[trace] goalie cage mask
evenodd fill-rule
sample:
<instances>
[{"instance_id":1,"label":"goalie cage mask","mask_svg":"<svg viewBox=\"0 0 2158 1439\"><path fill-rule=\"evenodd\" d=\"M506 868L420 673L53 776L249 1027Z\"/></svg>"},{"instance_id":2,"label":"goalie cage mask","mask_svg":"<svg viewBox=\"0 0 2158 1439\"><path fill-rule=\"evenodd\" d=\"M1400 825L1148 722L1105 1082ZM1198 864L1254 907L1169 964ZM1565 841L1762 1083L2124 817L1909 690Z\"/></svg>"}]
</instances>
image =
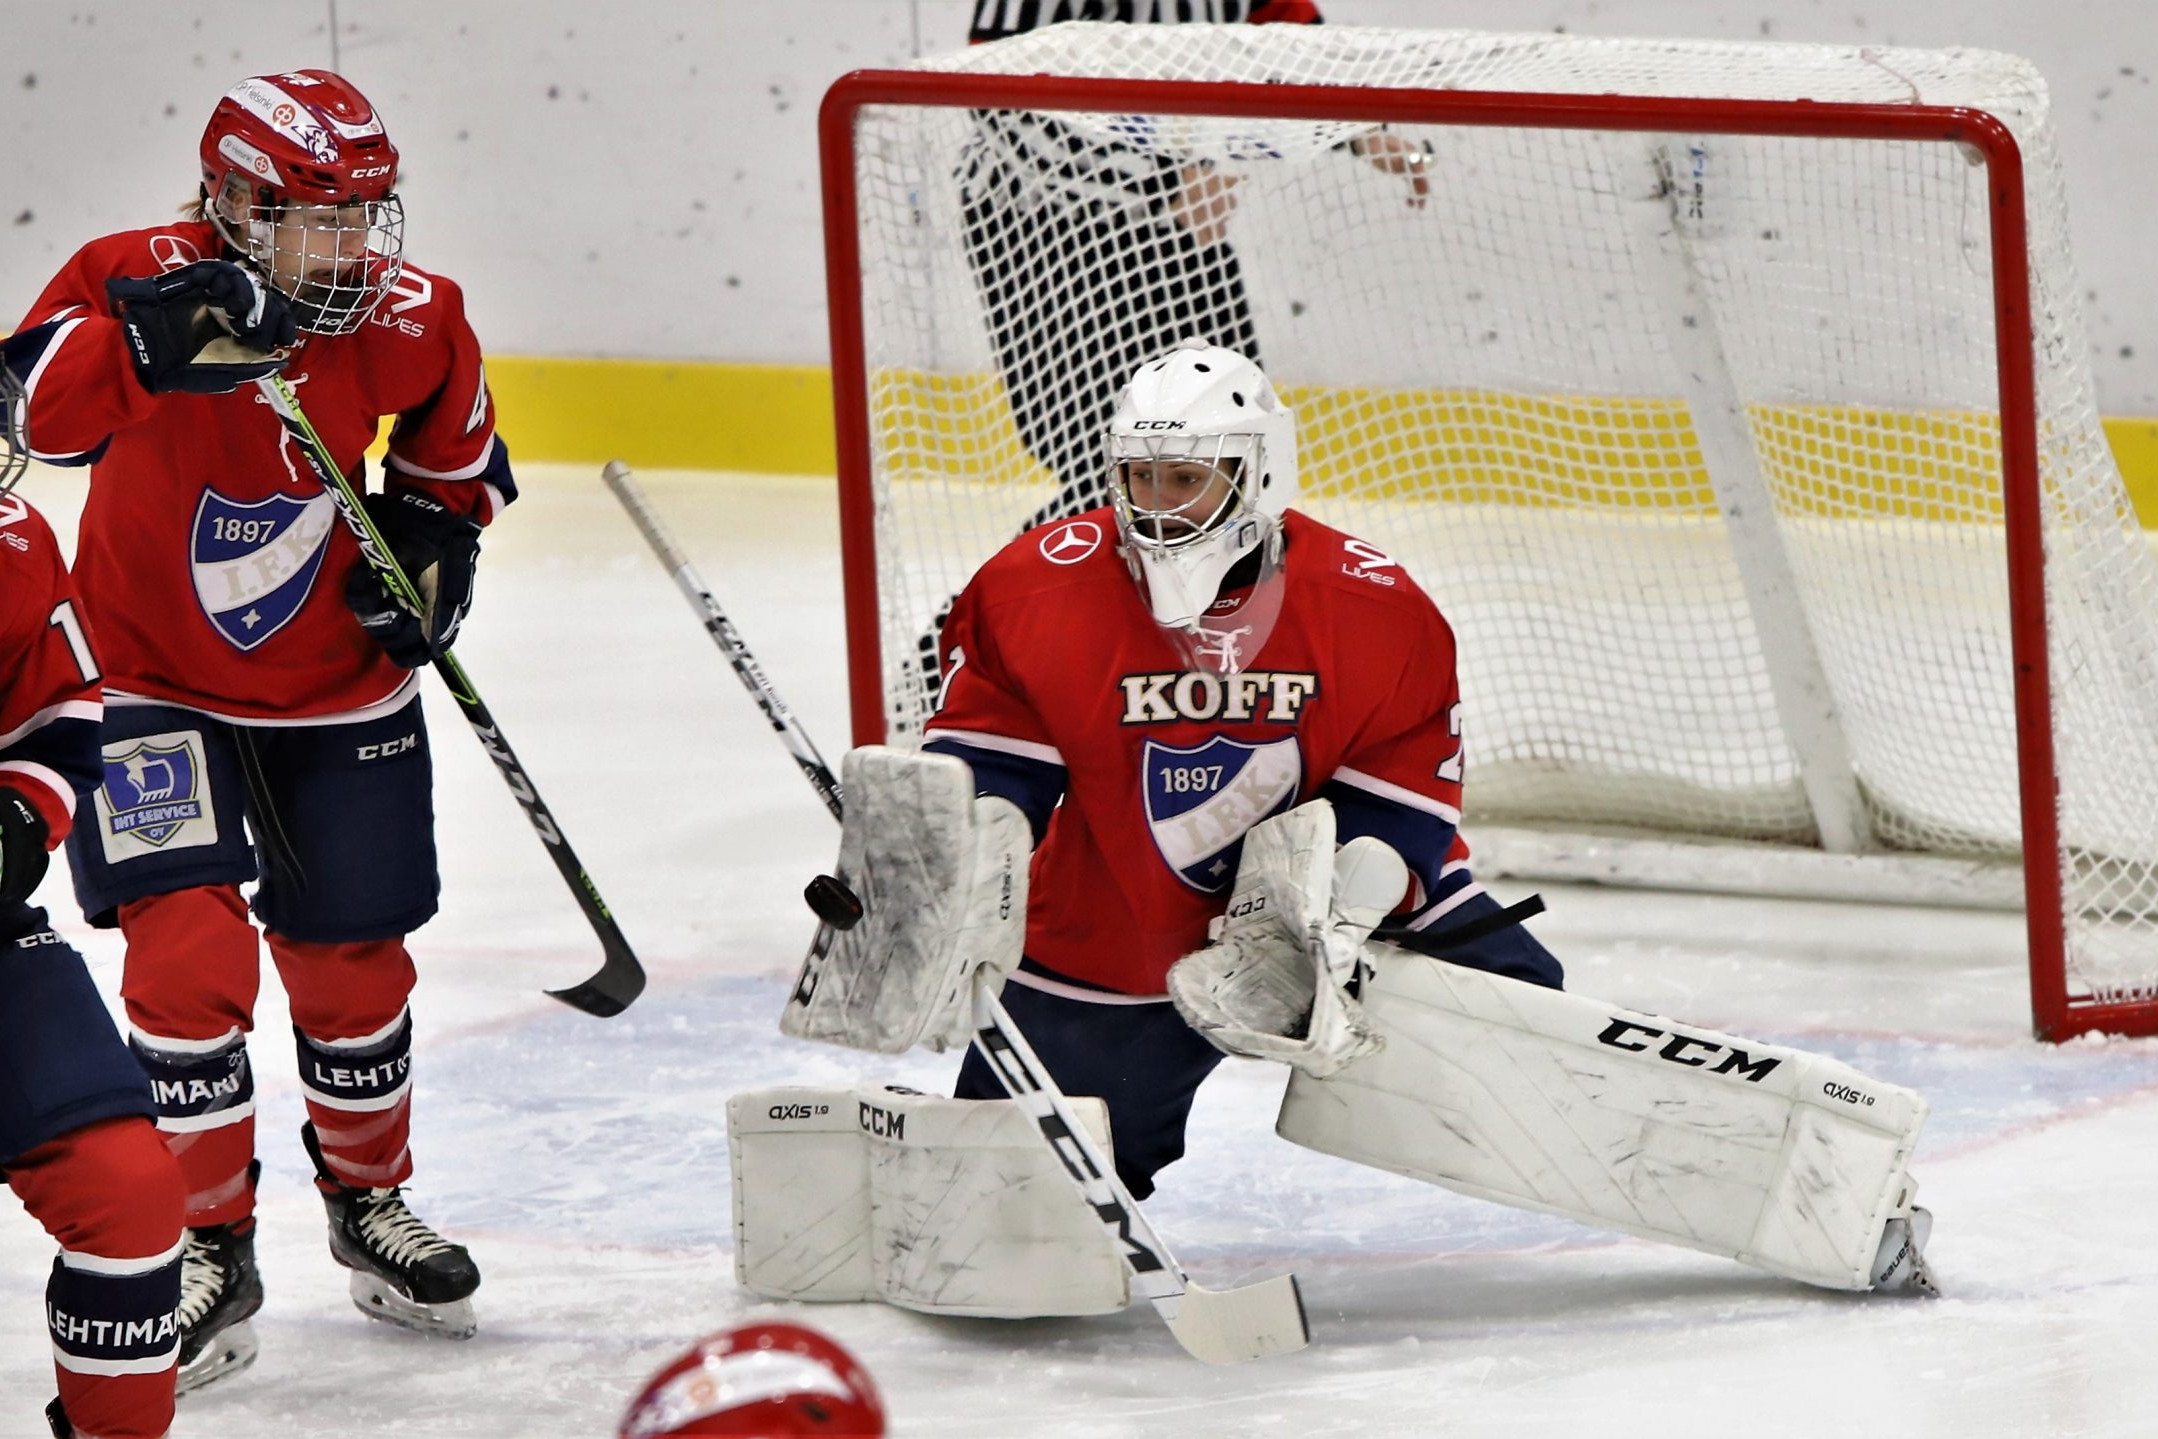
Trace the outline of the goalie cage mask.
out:
<instances>
[{"instance_id":1,"label":"goalie cage mask","mask_svg":"<svg viewBox=\"0 0 2158 1439\"><path fill-rule=\"evenodd\" d=\"M1190 339L1141 366L1121 395L1109 425L1110 488L1123 555L1156 623L1171 631L1191 663L1223 675L1237 673L1264 642L1280 609L1281 517L1296 493L1295 421L1260 368L1237 352Z\"/></svg>"},{"instance_id":2,"label":"goalie cage mask","mask_svg":"<svg viewBox=\"0 0 2158 1439\"><path fill-rule=\"evenodd\" d=\"M882 1401L866 1370L844 1347L817 1331L787 1322L748 1324L704 1338L653 1375L630 1406L621 1423L618 1439L658 1439L662 1436L734 1436L779 1439L783 1436L867 1436L878 1439L886 1433Z\"/></svg>"},{"instance_id":3,"label":"goalie cage mask","mask_svg":"<svg viewBox=\"0 0 2158 1439\"><path fill-rule=\"evenodd\" d=\"M302 330L323 335L350 334L366 322L402 273L404 213L395 189L400 157L369 101L350 82L326 70L302 70L243 80L219 101L200 142L204 209L223 241L286 297Z\"/></svg>"},{"instance_id":4,"label":"goalie cage mask","mask_svg":"<svg viewBox=\"0 0 2158 1439\"><path fill-rule=\"evenodd\" d=\"M0 359L0 500L7 498L28 469L29 451L24 435L27 407L26 396L14 372Z\"/></svg>"}]
</instances>

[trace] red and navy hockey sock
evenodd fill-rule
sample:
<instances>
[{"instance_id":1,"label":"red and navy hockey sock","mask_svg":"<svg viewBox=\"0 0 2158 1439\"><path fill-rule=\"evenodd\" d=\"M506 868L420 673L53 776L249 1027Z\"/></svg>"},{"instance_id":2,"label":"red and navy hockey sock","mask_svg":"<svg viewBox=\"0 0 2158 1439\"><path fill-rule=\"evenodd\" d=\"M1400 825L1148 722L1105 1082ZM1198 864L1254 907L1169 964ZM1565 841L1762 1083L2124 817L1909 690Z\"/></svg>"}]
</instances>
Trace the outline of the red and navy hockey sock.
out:
<instances>
[{"instance_id":1,"label":"red and navy hockey sock","mask_svg":"<svg viewBox=\"0 0 2158 1439\"><path fill-rule=\"evenodd\" d=\"M57 1382L63 1408L76 1432L106 1439L155 1439L166 1434L173 1419L182 1243L182 1182L176 1164L147 1120L131 1117L95 1123L31 1150L8 1166L7 1179L29 1211L61 1246L45 1293Z\"/></svg>"},{"instance_id":2,"label":"red and navy hockey sock","mask_svg":"<svg viewBox=\"0 0 2158 1439\"><path fill-rule=\"evenodd\" d=\"M259 949L237 887L202 885L121 905L118 918L129 945L122 990L131 1027L130 1045L149 1079L159 1114L158 1127L180 1165L187 1192L187 1224L197 1227L233 1222L252 1213L253 1195L247 1172L254 1153L254 1088L245 1041L259 984Z\"/></svg>"},{"instance_id":3,"label":"red and navy hockey sock","mask_svg":"<svg viewBox=\"0 0 2158 1439\"><path fill-rule=\"evenodd\" d=\"M299 1067L308 1112L326 1166L337 1183L352 1188L388 1188L404 1183L413 1172L409 1149L411 1022L407 1003L416 973L400 940L324 944L297 941L271 931L268 940L291 999Z\"/></svg>"}]
</instances>

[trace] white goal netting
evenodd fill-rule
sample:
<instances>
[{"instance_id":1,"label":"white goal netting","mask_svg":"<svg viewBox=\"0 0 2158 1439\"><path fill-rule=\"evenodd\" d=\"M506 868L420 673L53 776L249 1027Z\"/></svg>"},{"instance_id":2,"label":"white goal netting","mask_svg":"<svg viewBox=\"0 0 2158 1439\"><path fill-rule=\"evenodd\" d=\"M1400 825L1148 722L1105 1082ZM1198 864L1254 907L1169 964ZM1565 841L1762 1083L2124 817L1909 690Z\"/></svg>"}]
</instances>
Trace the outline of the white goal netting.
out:
<instances>
[{"instance_id":1,"label":"white goal netting","mask_svg":"<svg viewBox=\"0 0 2158 1439\"><path fill-rule=\"evenodd\" d=\"M1027 524L1101 501L1101 422L1131 366L1187 332L1255 350L1298 415L1306 510L1388 549L1430 591L1457 631L1469 737L1468 836L1496 826L1708 840L1709 858L1809 849L2012 863L2023 849L2010 611L1988 166L1957 143L1571 128L1021 112L890 103L857 116L855 167L886 717L899 743L918 732L927 699L920 644L975 566ZM2025 61L1990 53L1315 28L1071 25L923 63L932 70L1441 90L1971 107L2007 125L2025 160L2047 619L2068 990L2103 1001L2150 998L2158 975L2158 576L2098 424L2043 81Z\"/></svg>"}]
</instances>

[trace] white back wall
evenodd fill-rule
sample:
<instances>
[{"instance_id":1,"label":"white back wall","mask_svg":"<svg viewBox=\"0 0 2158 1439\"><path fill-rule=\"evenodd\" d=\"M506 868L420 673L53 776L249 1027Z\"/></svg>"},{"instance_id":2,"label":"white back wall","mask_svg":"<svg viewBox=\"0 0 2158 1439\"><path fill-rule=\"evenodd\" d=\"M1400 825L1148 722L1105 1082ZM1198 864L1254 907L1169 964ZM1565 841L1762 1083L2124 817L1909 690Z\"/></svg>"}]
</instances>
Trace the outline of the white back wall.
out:
<instances>
[{"instance_id":1,"label":"white back wall","mask_svg":"<svg viewBox=\"0 0 2158 1439\"><path fill-rule=\"evenodd\" d=\"M0 131L8 160L0 213L0 326L11 325L78 244L100 233L161 222L195 190L195 141L220 92L244 74L334 64L376 101L403 153L412 257L462 282L483 340L495 352L814 364L826 359L814 119L824 87L848 69L888 65L963 41L972 0L616 0L603 10L585 0L290 0L111 0L91 7L8 0L0 33ZM1322 0L1333 23L1983 47L2031 56L2052 85L2101 402L2108 413L2158 414L2158 293L2145 245L2157 225L2158 5L2129 0L1517 0Z\"/></svg>"}]
</instances>

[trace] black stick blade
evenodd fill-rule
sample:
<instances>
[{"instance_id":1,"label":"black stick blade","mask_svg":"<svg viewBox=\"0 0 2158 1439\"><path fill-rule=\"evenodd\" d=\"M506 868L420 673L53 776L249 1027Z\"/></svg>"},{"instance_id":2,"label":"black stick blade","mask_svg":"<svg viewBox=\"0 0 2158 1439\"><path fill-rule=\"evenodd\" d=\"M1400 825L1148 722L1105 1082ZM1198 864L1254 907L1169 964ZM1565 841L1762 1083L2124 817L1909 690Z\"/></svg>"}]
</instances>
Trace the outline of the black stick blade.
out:
<instances>
[{"instance_id":1,"label":"black stick blade","mask_svg":"<svg viewBox=\"0 0 2158 1439\"><path fill-rule=\"evenodd\" d=\"M551 997L595 1017L610 1018L622 1013L646 989L647 977L642 967L626 948L609 946L606 958L600 970L584 982L562 989L544 991Z\"/></svg>"}]
</instances>

